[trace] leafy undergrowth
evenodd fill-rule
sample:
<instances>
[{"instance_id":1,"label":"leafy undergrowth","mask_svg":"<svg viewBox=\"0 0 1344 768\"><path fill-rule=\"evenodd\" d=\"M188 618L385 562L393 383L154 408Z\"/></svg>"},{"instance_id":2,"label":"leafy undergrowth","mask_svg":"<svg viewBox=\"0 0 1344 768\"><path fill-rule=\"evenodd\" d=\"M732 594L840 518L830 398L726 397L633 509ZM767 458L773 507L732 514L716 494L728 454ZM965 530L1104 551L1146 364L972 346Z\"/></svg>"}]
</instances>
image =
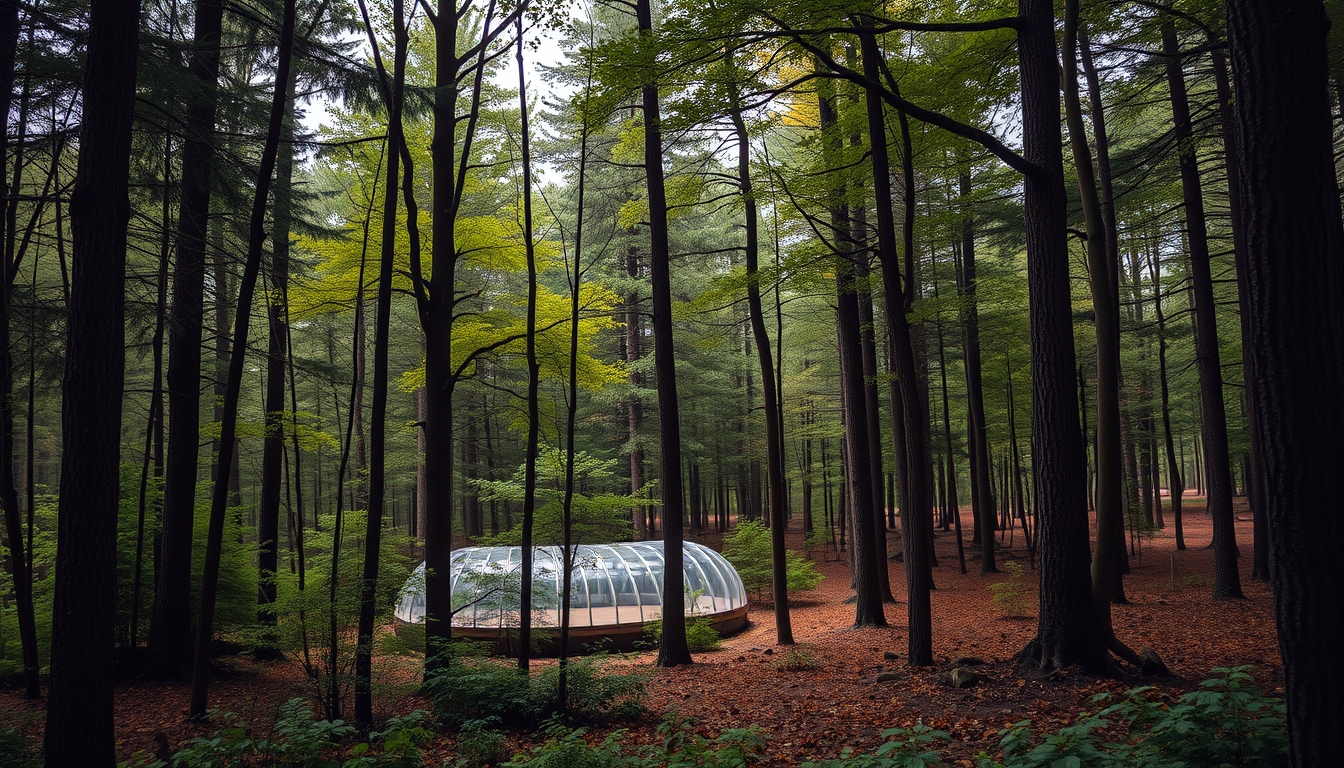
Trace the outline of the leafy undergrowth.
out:
<instances>
[{"instance_id":1,"label":"leafy undergrowth","mask_svg":"<svg viewBox=\"0 0 1344 768\"><path fill-rule=\"evenodd\" d=\"M1175 552L1174 541L1165 531L1146 542L1124 582L1130 604L1114 606L1116 634L1131 646L1153 646L1175 674L1171 679L1104 680L1071 670L1051 681L1038 680L1010 660L1035 635L1036 572L1030 569L1019 530L1011 547L1006 536L999 557L1024 565L1025 618L1004 618L987 586L1005 580L1005 573L982 576L967 539L968 574L957 573L954 535L937 531L933 603L935 668L909 668L904 662L907 638L903 603L885 606L890 627L854 629L847 568L831 554L813 553L824 580L793 602L792 627L798 646L776 646L773 613L753 606L750 628L724 640L719 650L697 654L693 666L654 671L652 652L608 659L603 667L642 676L644 714L639 719L595 724L581 739L595 745L619 730L622 747L630 753L663 743L658 724L671 712L688 736L709 741L754 727L768 736L757 748L765 765L788 765L837 759L846 747L869 757L887 741L882 732L907 733L920 725L949 736L935 745L944 765L976 766L978 753L1000 756L1004 731L1029 720L1034 734L1057 734L1080 723L1080 714L1105 708L1092 697L1108 693L1113 704L1138 685L1152 686L1143 694L1170 704L1212 675L1213 668L1254 665L1253 681L1270 695L1282 695L1269 587L1249 579L1250 558L1242 558L1245 601L1211 600L1212 553L1204 549L1212 533L1199 505L1187 502L1185 524L1188 551ZM216 732L224 723L191 723L186 717L189 685L170 681L119 684L115 696L120 757L157 751L159 737L175 750ZM228 657L215 660L224 673L212 683L210 705L268 733L288 699L312 696L299 664ZM468 753L492 759L529 752L555 735L525 726L502 733L470 723L460 732L438 726L423 747L427 765L451 765ZM417 657L386 656L376 659L375 715L381 722L435 707L419 693L421 665ZM14 727L39 744L43 701L25 702L20 692L0 690L0 726ZM947 670L958 657L978 657L979 684L957 690L947 685ZM1118 725L1092 729L1104 743L1118 743L1125 730ZM900 562L888 563L895 595L904 593ZM1250 521L1237 520L1237 538L1249 546ZM533 675L553 674L554 661L536 660ZM791 529L789 543L802 552L802 533ZM899 550L899 537L889 535L889 549Z\"/></svg>"}]
</instances>

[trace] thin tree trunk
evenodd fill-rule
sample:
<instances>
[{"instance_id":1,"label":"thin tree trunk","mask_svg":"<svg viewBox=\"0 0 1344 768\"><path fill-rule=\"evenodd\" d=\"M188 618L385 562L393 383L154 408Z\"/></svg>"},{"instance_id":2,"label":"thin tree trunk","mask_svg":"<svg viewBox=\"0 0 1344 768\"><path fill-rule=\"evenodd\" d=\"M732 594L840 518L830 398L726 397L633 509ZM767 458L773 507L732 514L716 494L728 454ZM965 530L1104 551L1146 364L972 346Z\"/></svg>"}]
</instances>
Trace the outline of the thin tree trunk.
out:
<instances>
[{"instance_id":1,"label":"thin tree trunk","mask_svg":"<svg viewBox=\"0 0 1344 768\"><path fill-rule=\"evenodd\" d=\"M962 206L961 278L957 287L962 298L963 352L966 381L969 430L969 446L974 533L992 530L994 499L988 457L988 442L982 383L982 359L979 333L974 218L970 208L971 176L969 168L959 174L959 193ZM997 572L993 543L983 535L977 540L981 547L981 574Z\"/></svg>"},{"instance_id":2,"label":"thin tree trunk","mask_svg":"<svg viewBox=\"0 0 1344 768\"><path fill-rule=\"evenodd\" d=\"M1179 154L1194 297L1196 360L1199 375L1202 410L1202 437L1207 485L1207 509L1212 519L1215 568L1214 598L1242 598L1232 503L1232 486L1214 294L1200 179L1195 149L1190 140L1192 131L1184 78L1174 24L1169 21L1162 25L1163 47L1175 126L1175 139Z\"/></svg>"},{"instance_id":3,"label":"thin tree trunk","mask_svg":"<svg viewBox=\"0 0 1344 768\"><path fill-rule=\"evenodd\" d=\"M18 140L14 155L13 183L9 185L10 200L6 206L4 241L4 266L0 291L0 499L4 512L9 566L14 588L26 698L40 698L39 663L30 561L32 542L24 542L23 515L15 485L13 368L12 315L13 287L18 267L15 252L18 201L21 190L23 150L29 100L29 77L25 75L19 115ZM18 36L20 32L17 3L11 7L0 8L0 66L4 73L0 78L0 104L7 119L10 111ZM0 136L0 176L7 140Z\"/></svg>"},{"instance_id":4,"label":"thin tree trunk","mask_svg":"<svg viewBox=\"0 0 1344 768\"><path fill-rule=\"evenodd\" d=\"M573 507L575 472L575 436L578 405L577 357L579 345L580 289L583 272L582 253L589 129L586 119L581 119L580 126L575 233L573 247L574 259L570 274L570 325L565 443L565 476L562 503L562 570L557 689L557 712L566 713L568 700L568 674L573 572L576 549L573 544ZM592 89L592 63L589 59L581 105L585 116ZM637 514L642 519L642 509Z\"/></svg>"},{"instance_id":5,"label":"thin tree trunk","mask_svg":"<svg viewBox=\"0 0 1344 768\"><path fill-rule=\"evenodd\" d=\"M240 288L235 319L234 346L230 361L221 431L219 468L232 467L235 450L238 403L245 360L252 303L264 245L269 192L275 167L282 125L288 99L295 20L295 0L285 0L278 52L273 99L253 204L248 247L248 255ZM189 713L194 718L204 717L206 711L209 682L210 655L223 542L224 519L229 493L229 471L222 471L214 484L202 580L201 603L197 632Z\"/></svg>"},{"instance_id":6,"label":"thin tree trunk","mask_svg":"<svg viewBox=\"0 0 1344 768\"><path fill-rule=\"evenodd\" d=\"M528 290L526 328L526 361L528 373L527 407L528 425L524 471L524 496L522 513L520 615L518 667L524 672L528 671L532 644L533 532L535 513L540 416L539 409L539 364L536 350L538 277L532 219L531 163L522 18L518 16L516 23L517 46L516 63L518 71L521 131L523 219L522 223L528 275Z\"/></svg>"},{"instance_id":7,"label":"thin tree trunk","mask_svg":"<svg viewBox=\"0 0 1344 768\"><path fill-rule=\"evenodd\" d=\"M635 364L641 357L641 340L642 336L641 319L638 311L639 295L635 289L625 299L625 362L627 366L629 383L633 391L627 404L631 497L639 498L644 485L643 472L644 454L639 435L643 420L643 405L639 389L641 385L641 374ZM632 509L636 541L649 538L647 511L644 505L637 505ZM627 252L625 261L626 273L632 282L640 276L639 262L637 249L632 246Z\"/></svg>"},{"instance_id":8,"label":"thin tree trunk","mask_svg":"<svg viewBox=\"0 0 1344 768\"><path fill-rule=\"evenodd\" d=\"M1224 50L1214 45L1211 52L1217 100L1217 109L1224 148L1224 162L1227 178L1229 221L1232 230L1237 281L1243 367L1243 381L1249 382L1256 377L1253 370L1254 356L1250 347L1250 313L1246 308L1251 301L1249 291L1245 221L1241 191L1241 162L1236 153L1235 123L1231 113L1233 97ZM1253 519L1253 533L1252 580L1268 581L1270 577L1268 523L1266 514L1259 441L1256 430L1247 428L1249 471L1246 481L1248 501Z\"/></svg>"},{"instance_id":9,"label":"thin tree trunk","mask_svg":"<svg viewBox=\"0 0 1344 768\"><path fill-rule=\"evenodd\" d=\"M380 243L380 258L375 307L373 388L371 418L370 460L363 565L360 583L360 604L355 655L354 706L355 721L366 727L372 725L372 648L386 488L386 434L391 301L393 270L398 230L397 182L401 167L403 137L402 108L408 41L403 0L395 0L392 12L394 51L392 74L389 80L364 3L360 7L376 65L381 95L388 114L386 163L386 182ZM418 247L418 237L414 237L412 247ZM408 179L405 187L413 188Z\"/></svg>"},{"instance_id":10,"label":"thin tree trunk","mask_svg":"<svg viewBox=\"0 0 1344 768\"><path fill-rule=\"evenodd\" d=\"M837 323L839 343L844 440L842 451L847 492L842 495L842 502L853 514L841 513L842 542L846 523L853 523L856 537L852 536L852 568L856 591L855 626L887 626L876 570L886 564L874 562L875 524L873 490L867 462L861 458L868 448L867 424L862 363L858 295L854 284L853 243L849 235L849 213L845 204L843 182L832 182L833 186L828 195L831 223L838 235L842 250L835 258L837 281ZM818 98L821 125L828 166L837 167L841 143L833 93L824 81L819 81Z\"/></svg>"},{"instance_id":11,"label":"thin tree trunk","mask_svg":"<svg viewBox=\"0 0 1344 768\"><path fill-rule=\"evenodd\" d=\"M658 394L660 455L660 490L663 510L664 572L663 595L680 596L684 590L682 533L684 506L682 495L680 430L673 335L666 194L664 188L663 155L657 83L642 84L641 94L644 122L644 161L649 209L650 261L656 387ZM662 619L663 625L656 664L662 668L692 663L686 642L684 608L677 596L665 599ZM637 0L636 11L639 34L645 38L653 37L651 0Z\"/></svg>"},{"instance_id":12,"label":"thin tree trunk","mask_svg":"<svg viewBox=\"0 0 1344 768\"><path fill-rule=\"evenodd\" d=\"M294 127L292 111L285 116L277 167L272 223L271 296L267 304L268 350L265 374L265 433L263 449L261 489L258 511L258 561L259 569L258 623L272 626L276 624L275 610L279 528L280 494L282 479L286 475L282 462L285 450L285 379L288 350L287 302L290 228L292 219L292 181L294 162ZM292 92L286 99L292 104Z\"/></svg>"},{"instance_id":13,"label":"thin tree trunk","mask_svg":"<svg viewBox=\"0 0 1344 768\"><path fill-rule=\"evenodd\" d=\"M888 201L892 199L883 102L873 85L865 92L875 195L879 260L881 264L887 310L886 319L904 419L906 463L902 468L908 480L908 505L900 509L906 578L909 633L907 662L913 667L933 664L930 591L932 587L928 544L932 523L932 506L927 432L927 398L920 388L914 348L907 316L911 291L903 288L898 259L895 224ZM909 133L903 130L905 164L903 192L906 216L906 278L910 278L913 245L911 233L914 199ZM865 28L859 35L865 76L876 83L881 56L874 33Z\"/></svg>"},{"instance_id":14,"label":"thin tree trunk","mask_svg":"<svg viewBox=\"0 0 1344 768\"><path fill-rule=\"evenodd\" d=\"M782 444L781 440L782 420L778 402L778 381L775 374L769 339L764 320L759 281L759 247L757 206L751 177L750 142L745 122L737 102L736 84L732 84L733 107L730 113L738 146L738 169L739 187L744 207L745 245L748 309L761 372L767 451L767 480L771 537L772 594L776 627L776 644L793 645L788 601L785 532L785 513ZM729 60L729 67L736 66Z\"/></svg>"},{"instance_id":15,"label":"thin tree trunk","mask_svg":"<svg viewBox=\"0 0 1344 768\"><path fill-rule=\"evenodd\" d=\"M1110 225L1103 213L1084 127L1077 76L1077 39L1078 11L1077 0L1066 0L1063 49L1064 104L1069 136L1087 231L1086 249L1089 281L1093 303L1097 361L1096 408L1096 462L1097 480L1096 499L1097 539L1092 562L1092 587L1099 628L1113 649L1119 644L1113 637L1110 606L1113 599L1123 594L1116 586L1123 560L1123 538L1117 535L1116 521L1123 523L1125 508L1122 486L1124 477L1122 445L1129 445L1132 458L1132 442L1124 439L1120 399L1121 381L1118 288L1106 232ZM1094 114L1094 121L1102 118L1101 114Z\"/></svg>"},{"instance_id":16,"label":"thin tree trunk","mask_svg":"<svg viewBox=\"0 0 1344 768\"><path fill-rule=\"evenodd\" d=\"M191 618L193 534L199 473L202 337L208 220L216 122L222 12L221 0L197 0L194 22L194 39L190 66L196 97L188 103L183 141L181 189L168 337L167 399L169 412L160 553L149 639L156 678L181 679L189 677L192 660Z\"/></svg>"},{"instance_id":17,"label":"thin tree trunk","mask_svg":"<svg viewBox=\"0 0 1344 768\"><path fill-rule=\"evenodd\" d=\"M950 412L947 381L947 366L944 348L944 335L940 310L937 319L937 336L944 428L944 438L947 455L946 506L955 525L959 573L966 573L964 547L961 532L959 498L957 487L957 470L954 455L954 448L950 420ZM937 304L939 298L937 282L934 280L934 299Z\"/></svg>"}]
</instances>

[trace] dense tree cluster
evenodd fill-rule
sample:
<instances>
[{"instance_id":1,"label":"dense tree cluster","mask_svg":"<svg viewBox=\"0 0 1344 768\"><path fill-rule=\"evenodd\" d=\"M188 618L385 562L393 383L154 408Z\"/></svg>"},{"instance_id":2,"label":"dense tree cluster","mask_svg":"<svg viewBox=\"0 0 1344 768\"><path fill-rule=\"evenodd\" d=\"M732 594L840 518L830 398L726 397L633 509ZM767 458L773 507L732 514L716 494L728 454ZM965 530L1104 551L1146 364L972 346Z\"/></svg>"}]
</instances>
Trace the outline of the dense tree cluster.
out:
<instances>
[{"instance_id":1,"label":"dense tree cluster","mask_svg":"<svg viewBox=\"0 0 1344 768\"><path fill-rule=\"evenodd\" d=\"M220 635L301 664L326 715L371 723L379 628L416 561L426 561L425 672L433 674L452 635L449 552L472 540L572 547L595 539L663 539L666 593L683 593L680 541L752 521L768 528L778 644L791 644L785 530L849 556L857 626L886 625L885 602L907 603L910 665L931 665L940 640L930 612L936 528L956 536L959 568L997 572L996 540L1021 534L1040 577L1039 632L1018 659L1042 677L1068 666L1164 674L1159 649L1137 648L1111 623L1132 558L1152 532L1172 525L1178 545L1214 548L1211 600L1241 598L1239 557L1274 588L1294 765L1323 765L1344 750L1337 653L1344 641L1344 573L1331 558L1344 524L1331 510L1344 457L1344 241L1336 157L1344 95L1344 53L1321 0L1146 2L772 0L534 2L59 0L0 4L0 98L6 118L0 307L0 479L6 582L0 590L0 670L47 700L48 765L113 765L112 696L116 675L192 680L191 715L208 710L212 645ZM663 616L658 665L690 664L684 615ZM1207 498L1213 541L1185 541L1181 499L1188 488ZM531 557L522 559L519 665L526 670L533 623ZM1247 496L1254 540L1235 540L1233 497ZM898 536L904 584L890 584L888 538ZM567 649L569 588L563 589L559 648Z\"/></svg>"}]
</instances>

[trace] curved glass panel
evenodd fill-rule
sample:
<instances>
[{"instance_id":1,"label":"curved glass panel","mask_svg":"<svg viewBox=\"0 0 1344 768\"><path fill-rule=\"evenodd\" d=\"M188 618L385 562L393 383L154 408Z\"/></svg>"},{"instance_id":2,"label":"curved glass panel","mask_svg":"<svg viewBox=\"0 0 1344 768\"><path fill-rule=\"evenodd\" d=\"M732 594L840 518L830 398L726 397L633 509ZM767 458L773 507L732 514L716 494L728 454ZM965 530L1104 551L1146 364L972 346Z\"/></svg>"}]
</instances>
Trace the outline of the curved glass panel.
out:
<instances>
[{"instance_id":1,"label":"curved glass panel","mask_svg":"<svg viewBox=\"0 0 1344 768\"><path fill-rule=\"evenodd\" d=\"M596 545L580 545L575 548L572 578L570 625L574 627L638 624L659 618L663 607L662 580L665 565L663 543L654 541ZM518 626L521 584L521 547L468 547L452 552L450 578L454 626L490 628ZM721 554L694 542L683 542L684 606L687 615L711 616L740 609L748 603L740 576ZM534 547L533 622L536 627L559 626L560 618L563 561L560 547ZM397 619L411 623L424 622L424 566L423 562L404 585L395 612Z\"/></svg>"}]
</instances>

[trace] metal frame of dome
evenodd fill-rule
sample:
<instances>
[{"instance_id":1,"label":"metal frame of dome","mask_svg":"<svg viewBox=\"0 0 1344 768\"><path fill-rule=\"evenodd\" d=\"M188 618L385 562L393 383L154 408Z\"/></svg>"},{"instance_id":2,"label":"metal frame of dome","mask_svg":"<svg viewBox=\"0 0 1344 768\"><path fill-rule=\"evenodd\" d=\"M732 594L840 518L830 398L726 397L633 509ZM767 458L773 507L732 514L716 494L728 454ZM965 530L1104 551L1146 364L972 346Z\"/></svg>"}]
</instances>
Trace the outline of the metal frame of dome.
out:
<instances>
[{"instance_id":1,"label":"metal frame of dome","mask_svg":"<svg viewBox=\"0 0 1344 768\"><path fill-rule=\"evenodd\" d=\"M608 638L616 647L629 646L643 634L645 624L662 616L663 542L650 541L578 546L574 563L570 616L572 651L601 638ZM509 652L507 633L518 626L517 578L521 575L521 546L469 547L452 551L450 578L454 607L453 636L498 641L500 652ZM686 615L703 616L721 632L735 631L746 625L747 595L739 574L722 555L696 542L683 542ZM560 618L561 574L561 547L534 547L533 626L544 642L557 633ZM395 611L399 630L424 625L423 562L404 586Z\"/></svg>"}]
</instances>

